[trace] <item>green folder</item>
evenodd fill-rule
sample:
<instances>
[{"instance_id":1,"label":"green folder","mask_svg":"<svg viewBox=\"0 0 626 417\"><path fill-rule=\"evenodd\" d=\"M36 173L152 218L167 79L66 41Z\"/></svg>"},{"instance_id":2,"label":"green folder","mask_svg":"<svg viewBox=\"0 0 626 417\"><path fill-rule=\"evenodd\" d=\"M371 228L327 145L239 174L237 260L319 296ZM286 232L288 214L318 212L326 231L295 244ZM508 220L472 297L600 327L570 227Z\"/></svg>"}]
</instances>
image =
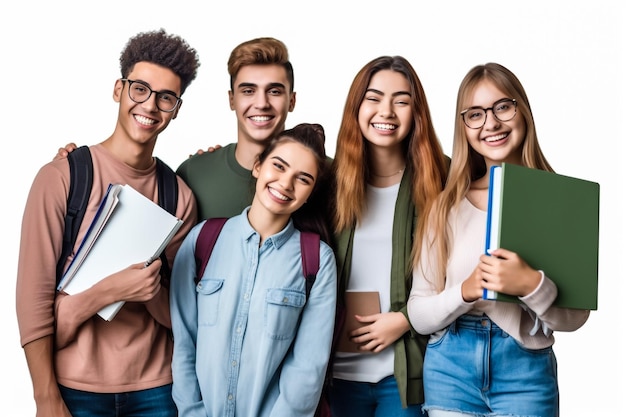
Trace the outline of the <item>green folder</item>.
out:
<instances>
[{"instance_id":1,"label":"green folder","mask_svg":"<svg viewBox=\"0 0 626 417\"><path fill-rule=\"evenodd\" d=\"M599 234L599 184L594 182L503 162L502 167L492 166L490 173L489 200L487 214L487 228L486 251L500 247L518 253L532 268L541 270L558 286L558 296L553 305L567 308L597 310ZM517 297L485 290L482 298L503 301L520 302Z\"/></svg>"}]
</instances>

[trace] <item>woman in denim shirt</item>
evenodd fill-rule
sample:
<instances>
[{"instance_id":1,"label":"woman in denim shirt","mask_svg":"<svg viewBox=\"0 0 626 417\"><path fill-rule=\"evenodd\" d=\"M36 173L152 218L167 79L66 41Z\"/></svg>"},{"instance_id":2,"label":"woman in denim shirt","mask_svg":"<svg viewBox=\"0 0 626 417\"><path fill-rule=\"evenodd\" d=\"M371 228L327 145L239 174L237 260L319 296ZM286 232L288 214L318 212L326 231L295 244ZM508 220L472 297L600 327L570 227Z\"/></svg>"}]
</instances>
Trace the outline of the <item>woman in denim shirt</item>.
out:
<instances>
[{"instance_id":1,"label":"woman in denim shirt","mask_svg":"<svg viewBox=\"0 0 626 417\"><path fill-rule=\"evenodd\" d=\"M181 417L194 416L312 416L318 403L329 356L333 331L336 297L336 266L332 249L324 241L329 236L325 226L326 206L321 204L326 193L319 189L327 176L324 143L324 131L320 125L302 124L280 134L259 156L253 170L256 180L256 192L251 206L226 222L216 243L210 260L198 286L194 282L196 267L194 249L202 222L190 232L177 254L173 268L171 288L171 309L174 344L173 372L174 378L173 395ZM319 272L308 299L305 295L305 280L302 274L300 230L316 231L321 235Z\"/></svg>"}]
</instances>

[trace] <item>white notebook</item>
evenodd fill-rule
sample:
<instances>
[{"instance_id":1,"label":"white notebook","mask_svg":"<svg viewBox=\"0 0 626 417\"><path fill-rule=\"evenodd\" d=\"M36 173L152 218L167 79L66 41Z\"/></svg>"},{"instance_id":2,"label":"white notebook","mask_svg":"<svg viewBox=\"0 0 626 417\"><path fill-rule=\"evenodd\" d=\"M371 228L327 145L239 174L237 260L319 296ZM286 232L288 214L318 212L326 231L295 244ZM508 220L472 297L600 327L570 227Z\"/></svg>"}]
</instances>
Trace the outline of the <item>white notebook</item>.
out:
<instances>
[{"instance_id":1,"label":"white notebook","mask_svg":"<svg viewBox=\"0 0 626 417\"><path fill-rule=\"evenodd\" d=\"M107 276L126 268L132 264L143 262L148 264L157 259L183 223L183 222L128 185L111 184L89 229L68 269L63 276L57 289L71 295L84 291ZM104 319L110 321L123 305L123 300L103 308L97 313Z\"/></svg>"}]
</instances>

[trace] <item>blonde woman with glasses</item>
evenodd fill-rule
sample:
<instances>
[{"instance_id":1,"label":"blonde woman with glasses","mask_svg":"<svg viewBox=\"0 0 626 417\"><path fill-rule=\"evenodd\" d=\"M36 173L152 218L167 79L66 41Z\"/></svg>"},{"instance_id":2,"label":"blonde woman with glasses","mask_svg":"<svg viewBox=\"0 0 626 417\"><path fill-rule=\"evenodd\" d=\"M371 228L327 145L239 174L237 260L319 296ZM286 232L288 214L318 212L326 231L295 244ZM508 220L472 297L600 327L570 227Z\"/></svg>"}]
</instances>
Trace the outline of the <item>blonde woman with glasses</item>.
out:
<instances>
[{"instance_id":1,"label":"blonde woman with glasses","mask_svg":"<svg viewBox=\"0 0 626 417\"><path fill-rule=\"evenodd\" d=\"M553 351L554 331L575 331L586 322L590 311L559 308L552 305L558 293L555 284L541 271L530 266L516 253L500 248L487 255L483 254L486 227L489 167L508 163L552 171L540 148L530 107L524 88L513 73L497 63L475 66L464 78L459 88L451 167L447 184L442 193L419 221L412 289L408 304L410 322L420 334L431 334L424 360L425 409L430 417L485 416L534 416L551 417L559 415L559 397L556 359ZM483 287L519 297L521 304L482 299Z\"/></svg>"}]
</instances>

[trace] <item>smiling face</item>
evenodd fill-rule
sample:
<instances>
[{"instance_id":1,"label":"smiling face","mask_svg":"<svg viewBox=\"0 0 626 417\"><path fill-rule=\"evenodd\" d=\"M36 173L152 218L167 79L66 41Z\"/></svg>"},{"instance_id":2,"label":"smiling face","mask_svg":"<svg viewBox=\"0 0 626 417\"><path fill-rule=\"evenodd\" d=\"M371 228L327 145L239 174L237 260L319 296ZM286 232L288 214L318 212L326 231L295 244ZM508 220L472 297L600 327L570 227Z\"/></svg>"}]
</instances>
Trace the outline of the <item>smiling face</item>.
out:
<instances>
[{"instance_id":1,"label":"smiling face","mask_svg":"<svg viewBox=\"0 0 626 417\"><path fill-rule=\"evenodd\" d=\"M128 139L138 144L143 145L154 142L159 134L168 126L169 122L177 116L180 105L172 112L163 112L156 106L157 94L153 93L144 103L135 103L129 95L130 82L117 80L115 84L113 96L114 100L119 103L118 118L115 135L123 134ZM148 62L137 62L127 78L134 81L140 81L156 92L168 91L179 97L181 89L181 82L179 77L170 69Z\"/></svg>"},{"instance_id":2,"label":"smiling face","mask_svg":"<svg viewBox=\"0 0 626 417\"><path fill-rule=\"evenodd\" d=\"M381 70L372 76L359 110L358 121L361 132L371 146L387 147L394 146L399 146L411 130L413 120L412 115L410 86L408 81L403 74L390 70Z\"/></svg>"},{"instance_id":3,"label":"smiling face","mask_svg":"<svg viewBox=\"0 0 626 417\"><path fill-rule=\"evenodd\" d=\"M251 65L243 66L239 71L233 83L233 90L229 92L230 108L236 112L238 127L238 141L266 142L284 129L285 124L288 113L292 111L295 105L295 93L290 93L290 86L286 70L283 66L276 64L268 65Z\"/></svg>"},{"instance_id":4,"label":"smiling face","mask_svg":"<svg viewBox=\"0 0 626 417\"><path fill-rule=\"evenodd\" d=\"M264 161L255 165L253 171L253 176L257 178L255 194L250 212L257 214L263 211L280 218L286 222L291 214L300 208L306 201L311 194L316 183L318 172L318 163L312 150L300 143L287 139L277 145Z\"/></svg>"},{"instance_id":5,"label":"smiling face","mask_svg":"<svg viewBox=\"0 0 626 417\"><path fill-rule=\"evenodd\" d=\"M523 116L519 112L510 120L503 122L494 117L493 110L487 110L486 122L481 128L473 129L465 126L465 131L469 144L474 150L484 157L487 166L497 165L505 162L522 165L522 148L526 135L526 127ZM498 101L509 97L488 80L482 80L476 87L467 104L466 108L473 107L490 108Z\"/></svg>"}]
</instances>

